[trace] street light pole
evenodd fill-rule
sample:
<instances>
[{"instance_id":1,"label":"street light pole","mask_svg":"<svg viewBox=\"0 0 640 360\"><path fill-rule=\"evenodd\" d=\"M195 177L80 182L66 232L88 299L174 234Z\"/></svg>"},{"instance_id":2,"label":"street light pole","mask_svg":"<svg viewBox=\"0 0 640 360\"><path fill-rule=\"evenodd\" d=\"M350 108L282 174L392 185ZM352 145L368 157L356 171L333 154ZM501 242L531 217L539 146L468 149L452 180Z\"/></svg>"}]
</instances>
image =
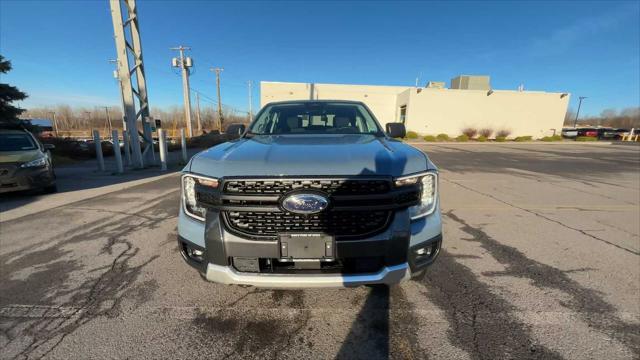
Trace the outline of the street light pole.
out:
<instances>
[{"instance_id":1,"label":"street light pole","mask_svg":"<svg viewBox=\"0 0 640 360\"><path fill-rule=\"evenodd\" d=\"M59 137L58 130L58 128L56 118L56 112L54 111L51 112L52 116L52 120L54 131L56 137Z\"/></svg>"},{"instance_id":2,"label":"street light pole","mask_svg":"<svg viewBox=\"0 0 640 360\"><path fill-rule=\"evenodd\" d=\"M191 120L190 86L189 83L190 68L192 67L192 59L184 54L185 50L191 50L190 47L181 46L171 48L169 49L179 51L179 58L172 58L172 66L177 67L181 69L183 84L183 92L184 104L185 120L187 128L188 137L192 137L193 135Z\"/></svg>"},{"instance_id":3,"label":"street light pole","mask_svg":"<svg viewBox=\"0 0 640 360\"><path fill-rule=\"evenodd\" d=\"M582 101L588 97L580 96L579 99L579 106L577 110L576 116L574 122L574 128L578 127L577 126L577 123L581 106Z\"/></svg>"}]
</instances>

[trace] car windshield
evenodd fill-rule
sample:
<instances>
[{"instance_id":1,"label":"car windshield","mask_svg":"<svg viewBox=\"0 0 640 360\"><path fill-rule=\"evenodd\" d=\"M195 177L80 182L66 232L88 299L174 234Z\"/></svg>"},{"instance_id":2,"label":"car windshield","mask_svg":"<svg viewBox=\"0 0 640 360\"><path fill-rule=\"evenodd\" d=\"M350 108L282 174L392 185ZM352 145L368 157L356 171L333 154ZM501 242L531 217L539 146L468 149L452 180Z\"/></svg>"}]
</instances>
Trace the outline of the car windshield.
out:
<instances>
[{"instance_id":1,"label":"car windshield","mask_svg":"<svg viewBox=\"0 0 640 360\"><path fill-rule=\"evenodd\" d=\"M367 134L379 136L384 135L377 122L367 109L362 104L333 102L308 102L304 103L284 103L269 105L258 114L257 118L250 126L249 133L256 135L301 134Z\"/></svg>"},{"instance_id":2,"label":"car windshield","mask_svg":"<svg viewBox=\"0 0 640 360\"><path fill-rule=\"evenodd\" d=\"M34 150L37 148L35 143L32 138L27 134L13 133L7 133L3 134L0 134L0 152L21 151Z\"/></svg>"}]
</instances>

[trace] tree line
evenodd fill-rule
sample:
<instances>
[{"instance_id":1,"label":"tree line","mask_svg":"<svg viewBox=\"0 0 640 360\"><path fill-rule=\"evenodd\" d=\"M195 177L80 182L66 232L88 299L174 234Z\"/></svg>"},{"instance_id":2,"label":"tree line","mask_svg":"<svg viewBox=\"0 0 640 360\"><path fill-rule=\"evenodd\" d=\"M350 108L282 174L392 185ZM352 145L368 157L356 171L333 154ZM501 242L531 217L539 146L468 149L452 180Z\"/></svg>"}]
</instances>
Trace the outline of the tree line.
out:
<instances>
[{"instance_id":1,"label":"tree line","mask_svg":"<svg viewBox=\"0 0 640 360\"><path fill-rule=\"evenodd\" d=\"M105 129L109 127L109 119L113 129L123 129L123 113L120 107L92 107L72 106L64 104L53 106L31 107L21 114L22 119L44 119L53 120L54 115L59 131L84 131L94 129ZM163 128L186 128L184 108L179 106L173 106L166 108L151 108L152 119L161 119ZM217 111L208 107L200 110L200 120L202 129L206 131L219 130L219 117ZM248 115L223 109L222 129L226 129L231 124L248 122ZM195 133L197 129L198 114L196 109L192 109L192 125Z\"/></svg>"},{"instance_id":2,"label":"tree line","mask_svg":"<svg viewBox=\"0 0 640 360\"><path fill-rule=\"evenodd\" d=\"M599 116L580 116L577 125L580 126L602 126L618 128L631 129L631 128L640 129L640 107L630 107L619 111L612 109L604 109ZM571 109L569 109L566 114L564 124L564 126L573 126L576 118L576 112Z\"/></svg>"}]
</instances>

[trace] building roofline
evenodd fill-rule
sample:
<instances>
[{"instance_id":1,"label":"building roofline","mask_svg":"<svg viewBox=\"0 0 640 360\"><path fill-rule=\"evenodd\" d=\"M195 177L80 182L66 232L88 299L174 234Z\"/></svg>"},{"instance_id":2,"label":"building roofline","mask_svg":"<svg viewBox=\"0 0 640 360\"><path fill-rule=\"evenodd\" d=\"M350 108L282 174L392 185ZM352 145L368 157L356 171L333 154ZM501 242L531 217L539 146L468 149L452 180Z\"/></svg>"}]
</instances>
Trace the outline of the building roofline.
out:
<instances>
[{"instance_id":1,"label":"building roofline","mask_svg":"<svg viewBox=\"0 0 640 360\"><path fill-rule=\"evenodd\" d=\"M430 88L422 86L418 87L412 86L386 85L377 85L355 84L322 83L293 82L279 81L260 81L260 83L277 84L282 84L315 85L343 86L358 87L382 87L397 88L403 92L412 89L417 89L433 91L472 91L485 92L489 90L467 89L437 88ZM534 94L559 94L557 95L566 94L571 95L570 93L561 91L551 92L540 90L523 90L523 91L507 89L497 89L491 88L495 92L512 92ZM468 75L460 75L464 77Z\"/></svg>"}]
</instances>

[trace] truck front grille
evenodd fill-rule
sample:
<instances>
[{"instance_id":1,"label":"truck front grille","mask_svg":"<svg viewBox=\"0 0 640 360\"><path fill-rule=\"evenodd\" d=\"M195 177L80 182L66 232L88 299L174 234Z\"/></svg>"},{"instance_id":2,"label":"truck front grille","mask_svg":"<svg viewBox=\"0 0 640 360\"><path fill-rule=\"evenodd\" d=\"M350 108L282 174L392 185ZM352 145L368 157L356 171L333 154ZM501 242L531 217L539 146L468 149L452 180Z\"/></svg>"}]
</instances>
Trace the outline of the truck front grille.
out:
<instances>
[{"instance_id":1,"label":"truck front grille","mask_svg":"<svg viewBox=\"0 0 640 360\"><path fill-rule=\"evenodd\" d=\"M272 212L228 211L224 211L223 214L226 226L234 232L252 237L265 238L275 238L278 233L296 233L304 232L308 233L319 232L333 235L339 238L349 238L370 236L385 230L391 220L392 212L387 210L375 211L359 210L361 211L332 211L310 215L304 215L294 214L282 211Z\"/></svg>"},{"instance_id":2,"label":"truck front grille","mask_svg":"<svg viewBox=\"0 0 640 360\"><path fill-rule=\"evenodd\" d=\"M370 179L277 179L243 180L229 179L224 182L224 192L228 194L257 195L272 195L283 194L295 190L314 190L323 192L329 195L358 195L381 194L387 193L390 189L390 183L388 180Z\"/></svg>"}]
</instances>

